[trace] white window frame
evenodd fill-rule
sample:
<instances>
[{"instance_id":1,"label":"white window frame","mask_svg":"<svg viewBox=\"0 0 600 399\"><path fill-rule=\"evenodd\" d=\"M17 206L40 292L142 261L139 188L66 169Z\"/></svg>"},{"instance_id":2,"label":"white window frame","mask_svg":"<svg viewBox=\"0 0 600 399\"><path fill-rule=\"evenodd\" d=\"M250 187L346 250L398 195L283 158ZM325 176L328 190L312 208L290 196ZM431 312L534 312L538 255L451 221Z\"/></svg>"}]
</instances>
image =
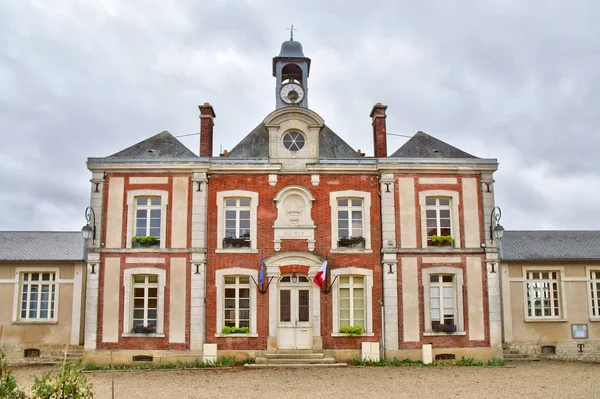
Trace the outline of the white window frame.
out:
<instances>
[{"instance_id":1,"label":"white window frame","mask_svg":"<svg viewBox=\"0 0 600 399\"><path fill-rule=\"evenodd\" d=\"M153 267L137 267L125 269L123 273L124 299L123 331L122 336L125 337L143 336L156 337L164 337L164 308L166 277L166 270ZM158 285L157 318L156 333L150 334L139 334L130 332L132 328L133 304L133 275L156 275L158 278Z\"/></svg>"},{"instance_id":2,"label":"white window frame","mask_svg":"<svg viewBox=\"0 0 600 399\"><path fill-rule=\"evenodd\" d=\"M446 307L443 300L447 298L444 294L444 288L452 288L453 312L452 319L454 320L454 324L456 325L458 309L457 305L456 286L455 281L456 277L455 274L429 274L430 280L430 290L429 294L430 302L430 314L432 325L432 331L433 329L433 319L431 316L432 307L431 306L431 290L433 287L438 288L439 292L438 299L439 297L439 305L438 309L440 316L440 324L445 325L445 313L444 311ZM444 276L452 276L452 282L444 282L443 280ZM431 282L431 277L436 275L440 280L437 282Z\"/></svg>"},{"instance_id":3,"label":"white window frame","mask_svg":"<svg viewBox=\"0 0 600 399\"><path fill-rule=\"evenodd\" d=\"M461 240L459 212L459 206L460 200L458 191L444 190L426 190L419 192L419 200L421 219L421 228L422 248L428 248L427 237L427 224L426 211L427 207L426 202L427 198L435 197L439 198L440 197L450 198L451 214L451 234L454 241L453 248L460 248Z\"/></svg>"},{"instance_id":4,"label":"white window frame","mask_svg":"<svg viewBox=\"0 0 600 399\"><path fill-rule=\"evenodd\" d=\"M36 267L26 268L18 267L15 271L15 282L13 306L13 315L12 322L18 324L56 324L58 321L60 286L61 281L59 272L61 268L55 267ZM55 292L55 297L53 305L54 309L54 317L41 319L37 318L33 319L21 317L23 277L25 273L54 273L54 279L53 283Z\"/></svg>"},{"instance_id":5,"label":"white window frame","mask_svg":"<svg viewBox=\"0 0 600 399\"><path fill-rule=\"evenodd\" d=\"M456 333L450 334L453 335L466 335L464 328L463 286L463 271L461 268L445 266L425 268L422 270L423 300L424 326L423 336L446 335L450 335L442 332L434 332L432 328L430 301L430 275L454 275L454 281L456 308L455 322L457 329ZM472 298L471 300L479 301L483 298Z\"/></svg>"},{"instance_id":6,"label":"white window frame","mask_svg":"<svg viewBox=\"0 0 600 399\"><path fill-rule=\"evenodd\" d=\"M564 267L550 266L538 266L536 267L524 267L522 272L523 280L522 286L523 294L523 309L524 321L529 322L566 321L567 320L566 307L566 299L564 281ZM527 288L528 282L533 281L528 279L530 273L534 272L547 272L556 273L559 299L559 315L549 316L529 316L528 313ZM539 279L542 281L553 281L549 279L545 280Z\"/></svg>"},{"instance_id":7,"label":"white window frame","mask_svg":"<svg viewBox=\"0 0 600 399\"><path fill-rule=\"evenodd\" d=\"M144 189L142 190L132 190L127 192L127 229L126 248L133 248L132 238L133 238L136 226L135 225L135 201L137 197L161 197L161 212L160 235L160 243L159 248L166 248L166 226L168 203L168 191L164 190L156 190ZM147 251L149 248L143 248L139 250Z\"/></svg>"},{"instance_id":8,"label":"white window frame","mask_svg":"<svg viewBox=\"0 0 600 399\"><path fill-rule=\"evenodd\" d=\"M217 207L217 246L215 252L218 253L229 253L244 252L257 253L257 219L258 197L258 193L244 190L217 191L217 197L216 201ZM225 198L250 198L250 247L236 248L223 248L223 239L225 236Z\"/></svg>"},{"instance_id":9,"label":"white window frame","mask_svg":"<svg viewBox=\"0 0 600 399\"><path fill-rule=\"evenodd\" d=\"M251 280L258 281L258 271L250 269L237 267L233 267L225 269L217 270L215 273L215 283L217 295L216 304L216 326L215 337L239 337L239 334L222 334L221 332L224 326L224 313L225 291L225 285L224 280L225 276L248 276ZM250 334L243 334L243 336L250 337L257 337L257 317L256 313L257 309L257 291L253 285L252 281L250 281Z\"/></svg>"},{"instance_id":10,"label":"white window frame","mask_svg":"<svg viewBox=\"0 0 600 399\"><path fill-rule=\"evenodd\" d=\"M161 222L164 217L161 205L154 205L151 203L154 198L160 198L162 203L162 198L157 196L151 197L139 196L135 197L134 204L134 217L135 221L134 226L135 236L137 236L137 232L138 226L137 227L138 216L137 214L138 210L142 210L146 211L146 215L145 220L147 221L146 232L140 236L150 236L149 232L152 229L151 224L151 215L153 210L161 210L160 219ZM140 205L137 203L139 199L146 199L148 203L145 205ZM160 234L155 237L160 238Z\"/></svg>"},{"instance_id":11,"label":"white window frame","mask_svg":"<svg viewBox=\"0 0 600 399\"><path fill-rule=\"evenodd\" d=\"M373 300L372 296L373 286L373 270L356 267L347 267L345 268L341 268L331 269L331 277L332 281L335 280L334 286L332 288L332 317L333 327L331 336L333 337L348 336L344 333L339 333L340 324L339 319L339 287L340 289L339 278L342 276L358 276L363 277L363 281L365 300L365 327L364 325L362 336L374 336L373 327L373 316L372 311Z\"/></svg>"},{"instance_id":12,"label":"white window frame","mask_svg":"<svg viewBox=\"0 0 600 399\"><path fill-rule=\"evenodd\" d=\"M442 229L441 222L440 211L444 210L448 211L450 215L449 220L450 218L450 235L452 236L453 231L452 214L452 199L447 197L426 197L425 214L427 221L427 211L431 210L436 213L435 221L436 221L436 235L441 236L440 230ZM443 199L448 200L449 204L447 205L440 205L439 201ZM434 205L427 205L427 200L429 199L435 200L436 204ZM427 230L430 228L426 226Z\"/></svg>"},{"instance_id":13,"label":"white window frame","mask_svg":"<svg viewBox=\"0 0 600 399\"><path fill-rule=\"evenodd\" d=\"M591 267L587 266L586 269L586 275L588 279L586 283L588 292L588 300L590 321L600 321L600 304L597 303L600 298L600 296L597 294L600 289L600 268L596 267ZM592 278L592 273L595 273L596 278Z\"/></svg>"},{"instance_id":14,"label":"white window frame","mask_svg":"<svg viewBox=\"0 0 600 399\"><path fill-rule=\"evenodd\" d=\"M330 192L331 225L331 243L332 253L341 252L349 252L370 253L372 252L371 241L371 225L370 221L371 201L371 193L363 191L349 190L343 191ZM338 199L361 199L363 202L363 236L365 240L365 248L350 248L338 247Z\"/></svg>"}]
</instances>

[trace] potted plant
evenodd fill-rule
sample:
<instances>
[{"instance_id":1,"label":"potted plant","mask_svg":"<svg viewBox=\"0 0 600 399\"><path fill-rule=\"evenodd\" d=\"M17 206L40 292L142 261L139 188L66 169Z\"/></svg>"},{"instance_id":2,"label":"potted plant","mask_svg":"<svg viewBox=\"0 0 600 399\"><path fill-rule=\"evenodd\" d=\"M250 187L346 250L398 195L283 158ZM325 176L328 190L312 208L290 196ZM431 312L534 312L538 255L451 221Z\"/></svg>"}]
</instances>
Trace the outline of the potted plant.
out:
<instances>
[{"instance_id":1,"label":"potted plant","mask_svg":"<svg viewBox=\"0 0 600 399\"><path fill-rule=\"evenodd\" d=\"M242 327L228 326L224 326L222 329L222 334L247 334L251 331L249 331L249 327Z\"/></svg>"},{"instance_id":2,"label":"potted plant","mask_svg":"<svg viewBox=\"0 0 600 399\"><path fill-rule=\"evenodd\" d=\"M145 335L156 333L156 327L147 326L141 325L143 324L139 324L134 326L131 330L132 333L141 334L147 334Z\"/></svg>"},{"instance_id":3,"label":"potted plant","mask_svg":"<svg viewBox=\"0 0 600 399\"><path fill-rule=\"evenodd\" d=\"M159 245L159 241L158 237L154 236L134 236L132 239L133 246L137 248L138 247L150 247Z\"/></svg>"},{"instance_id":4,"label":"potted plant","mask_svg":"<svg viewBox=\"0 0 600 399\"><path fill-rule=\"evenodd\" d=\"M339 332L342 333L346 334L350 336L361 336L362 334L363 327L361 326L342 326L344 327L340 327Z\"/></svg>"},{"instance_id":5,"label":"potted plant","mask_svg":"<svg viewBox=\"0 0 600 399\"><path fill-rule=\"evenodd\" d=\"M338 240L338 247L355 248L364 248L365 246L365 238L361 236L357 236L355 237L343 237Z\"/></svg>"},{"instance_id":6,"label":"potted plant","mask_svg":"<svg viewBox=\"0 0 600 399\"><path fill-rule=\"evenodd\" d=\"M443 236L433 235L431 239L432 245L435 246L452 246L453 242L453 239L451 235L447 235Z\"/></svg>"},{"instance_id":7,"label":"potted plant","mask_svg":"<svg viewBox=\"0 0 600 399\"><path fill-rule=\"evenodd\" d=\"M433 331L443 333L450 334L454 333L458 330L457 329L456 325L452 324L443 324L437 323L432 326Z\"/></svg>"}]
</instances>

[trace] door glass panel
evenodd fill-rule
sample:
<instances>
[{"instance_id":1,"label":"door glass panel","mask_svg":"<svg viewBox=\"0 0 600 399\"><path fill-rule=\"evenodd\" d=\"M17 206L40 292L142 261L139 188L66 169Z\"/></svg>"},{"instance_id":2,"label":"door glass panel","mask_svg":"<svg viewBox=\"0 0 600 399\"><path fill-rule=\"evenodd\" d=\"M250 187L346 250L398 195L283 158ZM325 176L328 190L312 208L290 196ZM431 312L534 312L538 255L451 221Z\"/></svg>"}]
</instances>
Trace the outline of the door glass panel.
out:
<instances>
[{"instance_id":1,"label":"door glass panel","mask_svg":"<svg viewBox=\"0 0 600 399\"><path fill-rule=\"evenodd\" d=\"M309 322L309 290L303 289L298 291L298 295L299 303L298 307L299 317L299 322Z\"/></svg>"},{"instance_id":2,"label":"door glass panel","mask_svg":"<svg viewBox=\"0 0 600 399\"><path fill-rule=\"evenodd\" d=\"M291 304L290 300L291 298L290 294L290 290L280 290L280 322L291 322Z\"/></svg>"}]
</instances>

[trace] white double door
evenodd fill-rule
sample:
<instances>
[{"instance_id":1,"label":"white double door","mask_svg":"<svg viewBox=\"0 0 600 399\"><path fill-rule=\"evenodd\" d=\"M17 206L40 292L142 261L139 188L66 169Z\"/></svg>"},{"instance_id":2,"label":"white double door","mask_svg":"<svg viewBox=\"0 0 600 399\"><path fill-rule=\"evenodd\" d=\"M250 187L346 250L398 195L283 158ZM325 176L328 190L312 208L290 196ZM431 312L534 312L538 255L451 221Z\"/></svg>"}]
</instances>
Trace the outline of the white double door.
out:
<instances>
[{"instance_id":1,"label":"white double door","mask_svg":"<svg viewBox=\"0 0 600 399\"><path fill-rule=\"evenodd\" d=\"M311 317L312 313L311 304L311 287L310 282L285 283L281 282L278 288L278 308L277 345L278 349L312 349L312 328ZM298 279L308 281L308 279Z\"/></svg>"}]
</instances>

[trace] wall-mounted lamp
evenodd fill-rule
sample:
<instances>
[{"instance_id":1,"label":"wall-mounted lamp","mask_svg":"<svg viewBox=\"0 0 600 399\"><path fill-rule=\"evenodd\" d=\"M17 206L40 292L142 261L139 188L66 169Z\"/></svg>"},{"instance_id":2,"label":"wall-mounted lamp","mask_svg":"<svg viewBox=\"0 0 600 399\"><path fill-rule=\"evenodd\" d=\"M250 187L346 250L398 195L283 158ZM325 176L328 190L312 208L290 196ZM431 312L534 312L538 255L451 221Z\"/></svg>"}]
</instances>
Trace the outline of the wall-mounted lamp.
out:
<instances>
[{"instance_id":1,"label":"wall-mounted lamp","mask_svg":"<svg viewBox=\"0 0 600 399\"><path fill-rule=\"evenodd\" d=\"M298 277L296 273L294 271L291 277L291 282L295 284L296 282L297 284L298 278Z\"/></svg>"},{"instance_id":2,"label":"wall-mounted lamp","mask_svg":"<svg viewBox=\"0 0 600 399\"><path fill-rule=\"evenodd\" d=\"M87 222L85 226L81 230L84 239L87 240L91 237L95 243L96 236L95 213L92 207L87 207L85 213L86 220ZM91 226L90 224L91 221Z\"/></svg>"},{"instance_id":3,"label":"wall-mounted lamp","mask_svg":"<svg viewBox=\"0 0 600 399\"><path fill-rule=\"evenodd\" d=\"M504 229L499 222L501 218L501 210L499 206L495 206L492 211L490 217L490 240L493 241L495 237L497 240L501 240L504 234ZM495 228L494 225L494 219L495 221Z\"/></svg>"}]
</instances>

